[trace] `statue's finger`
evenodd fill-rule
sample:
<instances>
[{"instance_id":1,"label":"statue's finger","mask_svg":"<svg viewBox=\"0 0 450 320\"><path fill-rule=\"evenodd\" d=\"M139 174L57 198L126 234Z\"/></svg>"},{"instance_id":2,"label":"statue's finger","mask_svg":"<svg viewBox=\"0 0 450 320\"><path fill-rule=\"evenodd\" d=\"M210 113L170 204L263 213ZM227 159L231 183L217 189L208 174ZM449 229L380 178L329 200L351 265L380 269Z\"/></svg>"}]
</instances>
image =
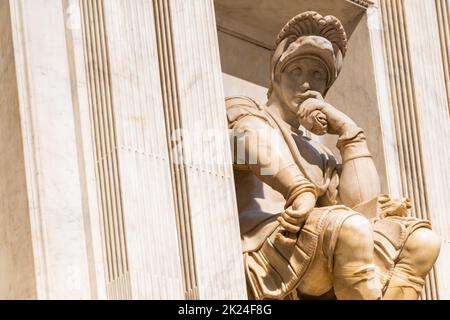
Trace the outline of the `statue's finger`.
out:
<instances>
[{"instance_id":1,"label":"statue's finger","mask_svg":"<svg viewBox=\"0 0 450 320\"><path fill-rule=\"evenodd\" d=\"M300 227L297 226L289 223L282 218L280 216L277 220L283 228L285 228L288 232L297 233L300 231Z\"/></svg>"},{"instance_id":2,"label":"statue's finger","mask_svg":"<svg viewBox=\"0 0 450 320\"><path fill-rule=\"evenodd\" d=\"M304 223L307 218L307 215L297 216L299 217L290 216L288 213L284 212L283 212L281 216L284 220L294 225L298 226Z\"/></svg>"},{"instance_id":3,"label":"statue's finger","mask_svg":"<svg viewBox=\"0 0 450 320\"><path fill-rule=\"evenodd\" d=\"M309 208L301 206L299 209L295 210L291 209L291 207L285 209L284 213L289 216L295 218L299 219L303 219L306 218L313 208Z\"/></svg>"},{"instance_id":4,"label":"statue's finger","mask_svg":"<svg viewBox=\"0 0 450 320\"><path fill-rule=\"evenodd\" d=\"M297 241L296 237L292 237L285 235L281 234L277 234L275 238L275 242L277 242L281 244L286 246L295 245L295 244Z\"/></svg>"}]
</instances>

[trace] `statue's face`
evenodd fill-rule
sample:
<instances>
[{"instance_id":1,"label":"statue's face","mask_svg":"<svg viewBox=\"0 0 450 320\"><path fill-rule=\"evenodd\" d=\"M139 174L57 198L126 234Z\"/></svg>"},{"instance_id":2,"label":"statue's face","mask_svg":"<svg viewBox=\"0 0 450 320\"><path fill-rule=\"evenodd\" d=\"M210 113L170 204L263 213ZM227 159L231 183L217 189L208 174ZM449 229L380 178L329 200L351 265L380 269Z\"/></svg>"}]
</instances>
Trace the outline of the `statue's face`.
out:
<instances>
[{"instance_id":1,"label":"statue's face","mask_svg":"<svg viewBox=\"0 0 450 320\"><path fill-rule=\"evenodd\" d=\"M278 95L285 107L289 108L293 113L297 113L298 107L302 102L311 97L307 92L310 91L316 91L323 95L326 91L327 77L327 70L323 62L319 59L311 57L300 57L299 59L295 59L288 63L283 69L280 74L279 81Z\"/></svg>"}]
</instances>

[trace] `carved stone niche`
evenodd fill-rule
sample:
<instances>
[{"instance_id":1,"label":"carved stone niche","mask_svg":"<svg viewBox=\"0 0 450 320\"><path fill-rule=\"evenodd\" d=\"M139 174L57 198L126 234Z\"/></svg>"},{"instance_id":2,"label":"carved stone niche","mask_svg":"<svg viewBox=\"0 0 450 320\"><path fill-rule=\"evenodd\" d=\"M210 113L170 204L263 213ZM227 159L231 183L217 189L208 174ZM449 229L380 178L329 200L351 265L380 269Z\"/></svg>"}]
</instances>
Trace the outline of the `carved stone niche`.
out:
<instances>
[{"instance_id":1,"label":"carved stone niche","mask_svg":"<svg viewBox=\"0 0 450 320\"><path fill-rule=\"evenodd\" d=\"M333 15L339 19L344 26L349 38L365 13L366 8L351 1L341 0L282 0L278 1L264 0L215 0L215 6L222 66L223 72L264 87L268 87L268 80L269 60L263 58L269 56L278 33L287 21L300 12L312 10L324 15ZM357 1L363 3L368 1Z\"/></svg>"},{"instance_id":2,"label":"carved stone niche","mask_svg":"<svg viewBox=\"0 0 450 320\"><path fill-rule=\"evenodd\" d=\"M382 191L398 194L394 160L391 159L395 153L390 150L390 133L389 104L383 99L388 95L383 91L386 87L382 78L384 74L382 57L375 53L374 46L380 45L380 26L376 10L371 1L329 0L214 0L225 95L250 95L261 103L266 102L266 95L269 84L269 64L272 50L277 34L288 20L300 12L312 10L324 15L333 15L341 21L349 38L348 51L339 77L325 98L361 125L367 134L369 148L373 155L381 181ZM335 137L312 137L318 139L338 155Z\"/></svg>"}]
</instances>

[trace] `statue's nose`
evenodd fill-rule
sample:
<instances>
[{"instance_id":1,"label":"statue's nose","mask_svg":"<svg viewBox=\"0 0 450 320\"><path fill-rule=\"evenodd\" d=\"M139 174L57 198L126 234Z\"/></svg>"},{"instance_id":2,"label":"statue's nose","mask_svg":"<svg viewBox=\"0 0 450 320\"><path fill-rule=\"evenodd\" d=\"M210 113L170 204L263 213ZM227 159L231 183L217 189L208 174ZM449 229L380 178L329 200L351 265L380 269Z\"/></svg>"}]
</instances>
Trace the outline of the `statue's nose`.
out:
<instances>
[{"instance_id":1,"label":"statue's nose","mask_svg":"<svg viewBox=\"0 0 450 320\"><path fill-rule=\"evenodd\" d=\"M308 81L305 81L301 82L300 86L300 90L303 92L308 91L306 90L310 90L310 85Z\"/></svg>"}]
</instances>

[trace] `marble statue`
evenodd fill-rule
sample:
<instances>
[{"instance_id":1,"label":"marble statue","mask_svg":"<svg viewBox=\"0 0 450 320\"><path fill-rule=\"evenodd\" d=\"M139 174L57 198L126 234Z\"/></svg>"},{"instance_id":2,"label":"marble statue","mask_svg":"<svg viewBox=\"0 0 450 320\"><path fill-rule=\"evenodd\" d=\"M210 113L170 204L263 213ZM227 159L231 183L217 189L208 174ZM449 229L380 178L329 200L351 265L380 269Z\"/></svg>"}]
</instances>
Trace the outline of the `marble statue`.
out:
<instances>
[{"instance_id":1,"label":"marble statue","mask_svg":"<svg viewBox=\"0 0 450 320\"><path fill-rule=\"evenodd\" d=\"M250 299L417 299L421 292L425 278L434 264L440 249L440 240L432 230L430 223L410 216L411 206L409 200L380 194L379 178L362 128L349 117L323 98L339 74L347 46L347 38L343 27L337 18L309 11L297 15L286 24L277 37L271 63L271 83L266 104L261 104L246 96L227 97L226 102L228 123L232 133L235 181L248 294ZM337 145L342 159L341 164L326 147L304 135L301 127L317 135L330 134L339 136Z\"/></svg>"}]
</instances>

